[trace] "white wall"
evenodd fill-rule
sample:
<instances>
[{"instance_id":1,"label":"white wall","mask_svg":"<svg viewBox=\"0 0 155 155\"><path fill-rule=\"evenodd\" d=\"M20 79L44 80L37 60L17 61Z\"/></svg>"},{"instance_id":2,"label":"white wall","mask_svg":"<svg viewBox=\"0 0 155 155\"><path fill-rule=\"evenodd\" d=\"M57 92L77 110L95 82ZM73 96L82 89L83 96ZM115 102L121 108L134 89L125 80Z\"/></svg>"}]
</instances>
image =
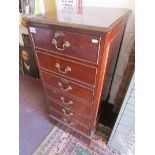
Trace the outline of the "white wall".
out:
<instances>
[{"instance_id":1,"label":"white wall","mask_svg":"<svg viewBox=\"0 0 155 155\"><path fill-rule=\"evenodd\" d=\"M28 29L25 27L21 25L19 27L19 44L22 46L24 46L22 35L23 34L28 34Z\"/></svg>"},{"instance_id":2,"label":"white wall","mask_svg":"<svg viewBox=\"0 0 155 155\"><path fill-rule=\"evenodd\" d=\"M119 88L119 86L122 80L124 71L125 71L126 67L128 61L132 46L133 46L135 33L135 9L134 0L94 0L83 0L83 5L86 6L93 6L104 7L121 8L127 8L132 10L132 12L129 17L125 32L123 41L122 45L118 62L116 70L116 75L115 73L114 79L110 93L109 103L113 103L112 104L115 102L115 98Z\"/></svg>"},{"instance_id":3,"label":"white wall","mask_svg":"<svg viewBox=\"0 0 155 155\"><path fill-rule=\"evenodd\" d=\"M92 0L83 0L83 5L86 6L94 6L109 7L124 8L128 8L133 9L134 7L134 0L94 0L96 1Z\"/></svg>"}]
</instances>

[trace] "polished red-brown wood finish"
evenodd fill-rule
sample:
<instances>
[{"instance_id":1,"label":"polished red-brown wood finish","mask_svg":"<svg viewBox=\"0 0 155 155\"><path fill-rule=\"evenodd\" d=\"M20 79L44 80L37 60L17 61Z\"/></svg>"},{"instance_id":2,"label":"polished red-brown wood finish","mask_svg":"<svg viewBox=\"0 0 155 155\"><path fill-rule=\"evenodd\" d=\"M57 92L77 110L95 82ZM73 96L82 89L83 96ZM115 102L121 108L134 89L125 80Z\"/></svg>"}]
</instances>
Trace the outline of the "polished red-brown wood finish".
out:
<instances>
[{"instance_id":1,"label":"polished red-brown wood finish","mask_svg":"<svg viewBox=\"0 0 155 155\"><path fill-rule=\"evenodd\" d=\"M36 48L45 49L50 51L59 53L73 57L83 59L90 62L97 63L99 47L100 37L95 36L91 36L87 35L62 31L56 29L40 28L37 27L36 29L36 33L33 33L32 35L34 42L34 44ZM65 42L65 41L69 42L70 46L65 48L64 50L60 50L63 49L63 45ZM52 43L52 42L54 38L57 43L55 44ZM96 42L93 44L92 45L92 40L93 38Z\"/></svg>"},{"instance_id":2,"label":"polished red-brown wood finish","mask_svg":"<svg viewBox=\"0 0 155 155\"><path fill-rule=\"evenodd\" d=\"M46 88L45 86L45 90L48 97L52 99L50 100L54 100L56 101L64 106L69 107L69 108L81 113L86 116L90 118L91 117L92 105L91 103L85 102L79 99L69 96L70 95L63 92L61 92L55 89L50 87L49 89L48 85Z\"/></svg>"},{"instance_id":3,"label":"polished red-brown wood finish","mask_svg":"<svg viewBox=\"0 0 155 155\"><path fill-rule=\"evenodd\" d=\"M66 77L72 78L73 79L78 80L85 83L93 86L95 85L96 77L96 73L97 69L95 68L84 65L81 64L73 61L67 60L63 58L45 54L40 52L37 52L37 56L39 63L40 68L43 68L48 70L49 71L54 72L58 74L60 74ZM88 75L90 76L87 76Z\"/></svg>"},{"instance_id":4,"label":"polished red-brown wood finish","mask_svg":"<svg viewBox=\"0 0 155 155\"><path fill-rule=\"evenodd\" d=\"M55 88L56 88L61 91L69 94L70 95L75 96L73 97L79 98L85 101L85 102L89 102L91 105L93 101L94 91L95 90L86 87L75 82L73 82L63 77L58 76L50 73L48 73L44 71L40 71L42 77L43 83L47 84Z\"/></svg>"},{"instance_id":5,"label":"polished red-brown wood finish","mask_svg":"<svg viewBox=\"0 0 155 155\"><path fill-rule=\"evenodd\" d=\"M76 121L74 119L74 121L69 118L66 118L65 116L54 109L49 105L50 111L51 112L49 116L64 124L65 125L66 125L78 131L79 132L80 130L80 133L84 133L87 137L88 136L91 134L91 130L87 128L84 126L83 126Z\"/></svg>"},{"instance_id":6,"label":"polished red-brown wood finish","mask_svg":"<svg viewBox=\"0 0 155 155\"><path fill-rule=\"evenodd\" d=\"M96 125L101 107L101 95L108 95L110 88L110 84L106 84L108 80L112 81L114 70L117 60L125 27L129 13L129 11L125 9L115 9L88 7L84 7L84 13L82 14L83 20L75 20L68 22L61 21L62 18L58 17L56 12L47 13L43 15L23 18L28 23L29 32L34 49L39 70L49 106L50 112L50 117L74 129L81 134L90 137Z\"/></svg>"},{"instance_id":7,"label":"polished red-brown wood finish","mask_svg":"<svg viewBox=\"0 0 155 155\"><path fill-rule=\"evenodd\" d=\"M58 112L62 114L68 118L73 121L76 120L77 122L83 126L84 126L89 129L90 127L90 119L80 114L81 113L76 112L69 108L57 103L53 101L49 100L50 107Z\"/></svg>"}]
</instances>

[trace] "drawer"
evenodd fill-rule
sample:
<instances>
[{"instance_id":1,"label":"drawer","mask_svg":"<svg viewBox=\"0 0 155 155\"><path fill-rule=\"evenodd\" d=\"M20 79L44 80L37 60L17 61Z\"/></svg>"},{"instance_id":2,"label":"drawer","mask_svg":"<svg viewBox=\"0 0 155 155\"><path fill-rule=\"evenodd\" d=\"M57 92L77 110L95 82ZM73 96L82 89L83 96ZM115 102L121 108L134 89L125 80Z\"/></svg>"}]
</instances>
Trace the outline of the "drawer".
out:
<instances>
[{"instance_id":1,"label":"drawer","mask_svg":"<svg viewBox=\"0 0 155 155\"><path fill-rule=\"evenodd\" d=\"M86 127L86 128L90 128L90 119L89 119L74 111L55 102L51 100L48 100L49 104L51 109L53 109L57 111L63 115L65 116L65 118L72 120L74 123L74 119L75 120L81 124L82 125Z\"/></svg>"},{"instance_id":2,"label":"drawer","mask_svg":"<svg viewBox=\"0 0 155 155\"><path fill-rule=\"evenodd\" d=\"M61 93L61 92L51 88L47 88L47 87L45 88L46 92L47 96L48 96L53 99L65 106L70 107L68 108L73 109L79 112L84 115L86 115L90 117L91 115L91 104L86 102L83 102L74 98L64 94L65 93Z\"/></svg>"},{"instance_id":3,"label":"drawer","mask_svg":"<svg viewBox=\"0 0 155 155\"><path fill-rule=\"evenodd\" d=\"M37 48L45 49L46 50L50 50L51 52L55 52L60 54L67 55L72 57L81 59L95 63L97 63L97 59L98 59L100 37L74 33L61 31L59 30L44 28L39 27L35 27L35 32L37 33L31 33L33 38L34 46Z\"/></svg>"},{"instance_id":4,"label":"drawer","mask_svg":"<svg viewBox=\"0 0 155 155\"><path fill-rule=\"evenodd\" d=\"M83 86L70 81L60 77L54 75L50 73L44 72L46 71L42 71L40 72L42 77L43 82L56 88L61 91L69 94L79 98L89 103L92 103L93 99L93 90Z\"/></svg>"},{"instance_id":5,"label":"drawer","mask_svg":"<svg viewBox=\"0 0 155 155\"><path fill-rule=\"evenodd\" d=\"M56 119L56 120L61 122L70 127L74 128L79 131L85 134L90 136L90 129L88 129L78 123L79 122L74 121L74 122L68 118L67 118L63 115L60 113L55 111L54 109L50 108L50 117Z\"/></svg>"},{"instance_id":6,"label":"drawer","mask_svg":"<svg viewBox=\"0 0 155 155\"><path fill-rule=\"evenodd\" d=\"M37 57L39 62L39 66L42 68L48 69L48 70L62 75L79 81L86 83L90 85L95 85L96 72L96 68L91 67L80 64L75 62L58 57L57 57L50 55L39 52L35 52L37 53Z\"/></svg>"}]
</instances>

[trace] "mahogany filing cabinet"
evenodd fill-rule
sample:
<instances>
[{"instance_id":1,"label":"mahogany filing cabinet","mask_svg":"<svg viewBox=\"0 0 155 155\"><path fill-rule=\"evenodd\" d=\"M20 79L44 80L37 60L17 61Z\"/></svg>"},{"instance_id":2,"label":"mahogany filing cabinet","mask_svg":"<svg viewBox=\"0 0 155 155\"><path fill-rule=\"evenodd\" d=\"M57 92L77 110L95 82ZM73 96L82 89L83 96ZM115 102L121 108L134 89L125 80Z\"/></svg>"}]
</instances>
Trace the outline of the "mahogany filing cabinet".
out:
<instances>
[{"instance_id":1,"label":"mahogany filing cabinet","mask_svg":"<svg viewBox=\"0 0 155 155\"><path fill-rule=\"evenodd\" d=\"M71 15L71 19L61 18L59 13L62 10L57 10L53 12L50 12L43 14L24 17L23 21L26 21L33 46L36 59L38 66L43 87L46 94L50 112L49 116L75 130L81 134L90 137L96 125L98 117L100 113L101 105L101 96L107 96L109 91L110 85L112 79L123 36L124 31L130 10L125 9L99 8L93 7L83 7L79 15L81 20L76 20L77 16Z\"/></svg>"}]
</instances>

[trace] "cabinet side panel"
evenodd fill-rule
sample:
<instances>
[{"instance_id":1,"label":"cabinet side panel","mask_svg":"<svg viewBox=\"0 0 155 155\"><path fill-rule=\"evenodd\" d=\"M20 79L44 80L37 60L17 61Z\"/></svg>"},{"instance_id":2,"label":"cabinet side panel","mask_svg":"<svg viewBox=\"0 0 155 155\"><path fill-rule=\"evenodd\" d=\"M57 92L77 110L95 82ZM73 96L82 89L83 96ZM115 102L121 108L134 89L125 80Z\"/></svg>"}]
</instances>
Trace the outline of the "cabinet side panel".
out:
<instances>
[{"instance_id":1,"label":"cabinet side panel","mask_svg":"<svg viewBox=\"0 0 155 155\"><path fill-rule=\"evenodd\" d=\"M107 69L108 67L105 80L105 84L104 88L102 92L102 98L104 101L108 98L110 89L111 87L112 82L114 74L115 74L115 69L117 62L117 61L119 54L122 40L123 36L124 28L123 26L111 40L110 43L109 52L110 54L108 59L109 61L107 65Z\"/></svg>"},{"instance_id":2,"label":"cabinet side panel","mask_svg":"<svg viewBox=\"0 0 155 155\"><path fill-rule=\"evenodd\" d=\"M121 46L121 42L123 34L123 31L126 24L127 18L126 16L124 19L123 19L114 27L107 33L105 35L105 42L104 39L101 39L101 46L100 50L99 63L97 77L97 81L95 93L93 109L92 123L92 127L96 125L97 118L98 114L98 110L99 110L101 104L100 103L102 102L100 102L102 94L102 90L105 91L104 89L106 89L105 87L108 71L110 71L109 68L110 64L112 63L114 63L110 61L114 61L110 59L116 59L115 56L116 57L119 51L119 47ZM114 68L113 64L111 66L112 69L111 69L113 72ZM111 88L108 85L109 89ZM113 58L111 57L113 56L115 57ZM116 63L116 60L115 61L114 64Z\"/></svg>"}]
</instances>

